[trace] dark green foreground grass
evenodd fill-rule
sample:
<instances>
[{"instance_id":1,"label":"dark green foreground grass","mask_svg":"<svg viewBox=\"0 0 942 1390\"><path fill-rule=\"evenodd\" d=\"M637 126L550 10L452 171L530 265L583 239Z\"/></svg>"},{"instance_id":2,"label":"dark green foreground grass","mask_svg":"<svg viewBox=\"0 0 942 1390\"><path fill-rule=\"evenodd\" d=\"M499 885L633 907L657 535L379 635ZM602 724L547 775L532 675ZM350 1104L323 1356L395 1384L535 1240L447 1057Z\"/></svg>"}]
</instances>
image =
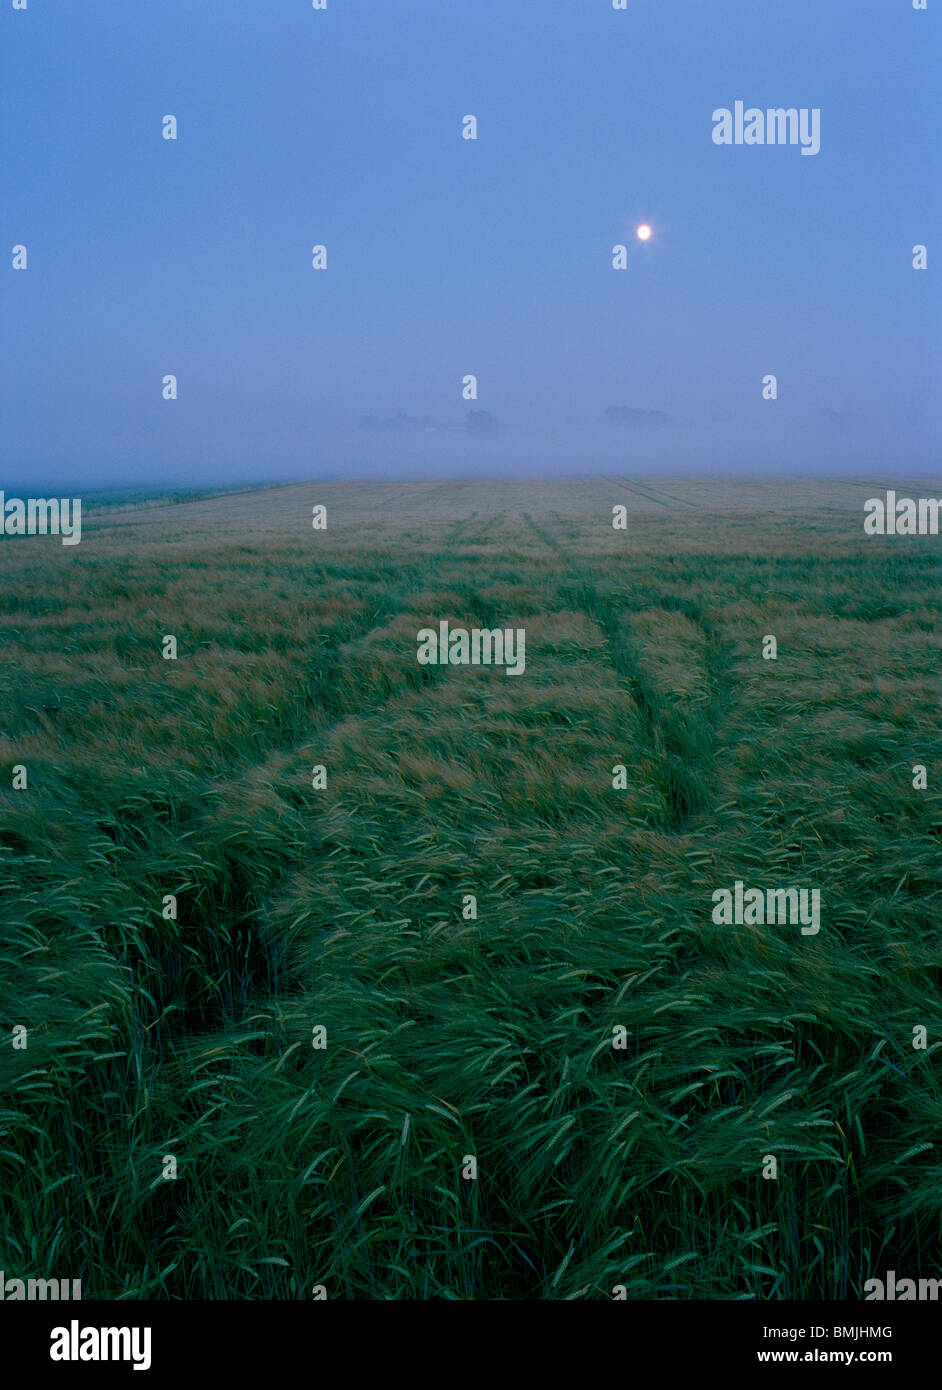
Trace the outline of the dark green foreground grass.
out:
<instances>
[{"instance_id":1,"label":"dark green foreground grass","mask_svg":"<svg viewBox=\"0 0 942 1390\"><path fill-rule=\"evenodd\" d=\"M317 1283L333 1298L606 1298L622 1283L631 1298L858 1298L871 1275L940 1276L942 959L938 560L933 541L863 542L844 518L820 519L761 560L776 519L756 517L748 552L730 520L684 518L690 540L664 545L657 518L639 518L630 538L550 514L435 523L393 534L166 546L131 534L76 547L4 545L0 856L0 1265L8 1276L81 1276L86 1298L308 1298ZM417 667L416 629L438 621L527 628L527 673ZM713 926L710 893L739 879L755 887L820 887L823 928ZM12 765L28 766L29 790L9 790ZM179 661L161 660L163 634L177 634ZM763 634L777 634L778 661L760 659ZM912 789L913 764L928 765L929 789ZM311 789L312 765L328 767L327 790ZM25 1052L9 1045L16 1024L30 1029ZM177 895L179 920L162 917L164 894ZM765 1154L778 1157L778 1180L762 1179ZM628 788L612 789L614 764L628 767ZM467 893L477 895L477 921L461 917ZM175 1155L180 1176L163 1180L163 1156ZM478 1179L462 1178L465 1155L477 1156ZM628 1049L612 1049L615 1026L628 1029ZM928 1028L927 1049L912 1048L915 1026Z\"/></svg>"}]
</instances>

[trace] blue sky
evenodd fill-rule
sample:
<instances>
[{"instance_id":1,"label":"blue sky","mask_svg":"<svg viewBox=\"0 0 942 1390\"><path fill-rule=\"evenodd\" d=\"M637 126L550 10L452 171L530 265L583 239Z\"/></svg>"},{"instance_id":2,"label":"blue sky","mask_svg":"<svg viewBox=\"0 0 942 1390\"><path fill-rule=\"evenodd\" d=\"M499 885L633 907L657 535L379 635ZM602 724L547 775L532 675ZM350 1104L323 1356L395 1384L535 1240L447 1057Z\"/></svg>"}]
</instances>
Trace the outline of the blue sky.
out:
<instances>
[{"instance_id":1,"label":"blue sky","mask_svg":"<svg viewBox=\"0 0 942 1390\"><path fill-rule=\"evenodd\" d=\"M2 427L6 486L135 486L331 476L577 471L850 472L905 476L934 470L940 421L939 326L938 9L914 11L909 0L631 0L625 13L603 0L333 0L319 13L305 0L29 0L26 12L0 0L0 149L2 153ZM740 99L748 105L821 108L821 152L807 158L795 146L716 147L711 113ZM598 422L609 406L666 413L661 427L606 428ZM490 411L501 428L479 437L463 429L470 408ZM408 418L399 430L362 428L365 415ZM476 142L461 139L461 118L471 112L480 123ZM612 245L629 245L628 270L612 270ZM928 245L929 270L912 269L913 244ZM327 245L327 271L311 269L313 244ZM478 401L460 396L465 373L478 376ZM28 271L10 267L15 244L28 246ZM762 400L764 374L777 375L779 399ZM162 399L164 374L177 375L178 400ZM179 139L162 139L164 115L177 116ZM647 246L633 236L643 220L655 229Z\"/></svg>"}]
</instances>

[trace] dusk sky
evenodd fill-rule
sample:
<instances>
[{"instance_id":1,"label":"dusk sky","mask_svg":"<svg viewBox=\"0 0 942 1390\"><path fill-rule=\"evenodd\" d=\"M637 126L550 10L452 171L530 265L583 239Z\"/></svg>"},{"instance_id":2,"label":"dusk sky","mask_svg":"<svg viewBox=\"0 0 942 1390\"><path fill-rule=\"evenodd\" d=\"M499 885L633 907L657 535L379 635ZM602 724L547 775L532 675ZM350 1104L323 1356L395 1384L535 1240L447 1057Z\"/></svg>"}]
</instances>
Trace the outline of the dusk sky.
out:
<instances>
[{"instance_id":1,"label":"dusk sky","mask_svg":"<svg viewBox=\"0 0 942 1390\"><path fill-rule=\"evenodd\" d=\"M834 473L904 477L936 471L940 421L939 322L939 2L917 12L909 0L631 0L623 13L606 0L330 0L323 13L304 0L31 0L22 12L4 0L0 18L4 485L67 490L335 477L515 472ZM718 146L712 141L714 109L746 106L820 109L820 152L806 157L798 146ZM610 407L665 413L666 422L603 425ZM468 431L469 410L496 417L497 431ZM401 428L363 428L362 416L399 417ZM612 247L628 245L628 270L612 269ZM462 377L477 375L478 400L462 400ZM762 400L762 378L777 375L778 400ZM928 246L928 270L913 269L913 245ZM313 245L327 245L327 270L312 269ZM462 139L464 115L477 117L478 140ZM28 270L12 269L14 246L27 246ZM161 137L166 114L178 119L177 141ZM178 400L163 399L165 375L177 376ZM639 222L654 229L647 245L634 236Z\"/></svg>"}]
</instances>

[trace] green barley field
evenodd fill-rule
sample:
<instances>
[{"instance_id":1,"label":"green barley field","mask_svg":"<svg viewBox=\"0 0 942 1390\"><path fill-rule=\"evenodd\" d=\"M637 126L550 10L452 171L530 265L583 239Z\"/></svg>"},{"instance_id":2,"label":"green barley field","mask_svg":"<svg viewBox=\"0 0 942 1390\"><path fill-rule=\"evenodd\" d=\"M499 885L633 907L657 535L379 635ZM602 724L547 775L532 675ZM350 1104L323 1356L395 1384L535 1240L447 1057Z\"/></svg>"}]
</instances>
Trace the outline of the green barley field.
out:
<instances>
[{"instance_id":1,"label":"green barley field","mask_svg":"<svg viewBox=\"0 0 942 1390\"><path fill-rule=\"evenodd\" d=\"M731 1299L862 1298L868 1278L942 1275L942 756L939 537L865 537L863 500L896 483L597 479L297 485L221 494L89 502L77 547L50 537L5 539L0 676L0 1268L10 1277L80 1276L85 1299L311 1299L537 1299ZM452 626L524 628L527 668L419 666L415 634L445 618ZM712 893L735 883L821 890L821 926L714 924ZM327 506L327 530L311 528L313 505ZM627 506L627 528L612 528L614 506Z\"/></svg>"}]
</instances>

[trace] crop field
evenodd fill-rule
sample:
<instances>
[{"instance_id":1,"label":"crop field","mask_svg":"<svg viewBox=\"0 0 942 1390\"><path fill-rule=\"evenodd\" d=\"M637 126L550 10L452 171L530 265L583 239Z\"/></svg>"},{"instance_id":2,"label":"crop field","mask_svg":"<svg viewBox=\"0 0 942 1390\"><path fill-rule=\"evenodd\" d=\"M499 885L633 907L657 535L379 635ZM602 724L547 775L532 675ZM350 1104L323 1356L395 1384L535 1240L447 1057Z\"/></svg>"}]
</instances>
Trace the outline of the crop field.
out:
<instances>
[{"instance_id":1,"label":"crop field","mask_svg":"<svg viewBox=\"0 0 942 1390\"><path fill-rule=\"evenodd\" d=\"M443 1299L691 1299L856 1299L883 1273L942 1276L942 595L939 536L865 537L863 501L894 481L597 479L311 484L87 506L78 546L47 536L4 538L0 686L0 1266L9 1278L47 1270L81 1277L87 1299ZM525 631L526 666L419 664L417 633L450 626ZM820 892L820 930L791 921L717 921L715 892L735 886ZM312 507L326 506L327 529L312 528Z\"/></svg>"}]
</instances>

